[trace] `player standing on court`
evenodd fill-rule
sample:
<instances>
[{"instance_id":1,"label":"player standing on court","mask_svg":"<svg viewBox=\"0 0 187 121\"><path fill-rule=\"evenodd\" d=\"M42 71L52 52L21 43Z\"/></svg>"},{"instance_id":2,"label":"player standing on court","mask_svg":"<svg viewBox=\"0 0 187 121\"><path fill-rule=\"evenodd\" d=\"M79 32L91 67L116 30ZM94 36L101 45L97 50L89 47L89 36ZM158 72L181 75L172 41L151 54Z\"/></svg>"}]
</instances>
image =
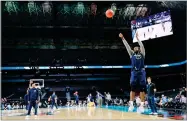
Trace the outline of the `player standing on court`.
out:
<instances>
[{"instance_id":1,"label":"player standing on court","mask_svg":"<svg viewBox=\"0 0 187 121\"><path fill-rule=\"evenodd\" d=\"M31 112L32 107L36 108L35 109L35 116L37 116L38 102L39 104L40 99L38 89L35 88L35 83L32 83L32 87L28 92L28 99L29 107L27 116L29 116Z\"/></svg>"},{"instance_id":2,"label":"player standing on court","mask_svg":"<svg viewBox=\"0 0 187 121\"><path fill-rule=\"evenodd\" d=\"M136 32L136 37L138 41L138 43L140 47L134 47L133 51L125 39L123 35L123 34L120 33L119 36L122 40L126 48L131 60L131 67L132 65L131 72L130 84L131 86L130 99L129 103L130 103L129 111L133 111L134 108L133 103L133 102L135 98L135 92L139 90L140 90L140 94L141 104L139 108L140 112L144 112L144 103L145 99L146 81L146 74L144 64L145 55L145 51L143 43L138 39L138 35Z\"/></svg>"},{"instance_id":3,"label":"player standing on court","mask_svg":"<svg viewBox=\"0 0 187 121\"><path fill-rule=\"evenodd\" d=\"M57 95L55 93L54 91L51 97L51 106L52 110L55 105L56 109L58 109L57 102Z\"/></svg>"},{"instance_id":4,"label":"player standing on court","mask_svg":"<svg viewBox=\"0 0 187 121\"><path fill-rule=\"evenodd\" d=\"M79 96L77 91L74 93L76 105L78 106L79 104Z\"/></svg>"},{"instance_id":5,"label":"player standing on court","mask_svg":"<svg viewBox=\"0 0 187 121\"><path fill-rule=\"evenodd\" d=\"M155 102L155 98L154 100L155 96L156 88L155 84L151 82L151 77L148 77L147 80L148 84L147 85L147 93L148 103L151 109L151 113L149 114L153 115L151 114L157 115L157 113L158 115L157 110Z\"/></svg>"}]
</instances>

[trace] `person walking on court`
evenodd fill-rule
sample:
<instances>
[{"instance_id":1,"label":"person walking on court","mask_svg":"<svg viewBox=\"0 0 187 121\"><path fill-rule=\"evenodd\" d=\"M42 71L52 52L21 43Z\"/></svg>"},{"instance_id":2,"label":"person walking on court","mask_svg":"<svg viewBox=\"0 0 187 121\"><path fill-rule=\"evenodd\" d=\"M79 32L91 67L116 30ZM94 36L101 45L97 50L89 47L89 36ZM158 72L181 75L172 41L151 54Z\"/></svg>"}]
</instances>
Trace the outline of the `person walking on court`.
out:
<instances>
[{"instance_id":1,"label":"person walking on court","mask_svg":"<svg viewBox=\"0 0 187 121\"><path fill-rule=\"evenodd\" d=\"M51 97L51 107L52 111L55 105L56 109L58 109L57 102L57 95L55 93L54 91Z\"/></svg>"},{"instance_id":2,"label":"person walking on court","mask_svg":"<svg viewBox=\"0 0 187 121\"><path fill-rule=\"evenodd\" d=\"M148 77L147 80L148 84L147 85L147 95L149 107L151 108L151 112L150 115L157 115L157 113L158 115L156 106L155 101L155 96L156 88L155 84L151 82L151 77Z\"/></svg>"},{"instance_id":3,"label":"person walking on court","mask_svg":"<svg viewBox=\"0 0 187 121\"><path fill-rule=\"evenodd\" d=\"M103 98L104 97L100 92L96 91L97 95L96 94L97 104L98 107L102 107L103 101L102 97Z\"/></svg>"},{"instance_id":4,"label":"person walking on court","mask_svg":"<svg viewBox=\"0 0 187 121\"><path fill-rule=\"evenodd\" d=\"M78 107L79 104L79 96L77 90L74 94L75 98L75 102Z\"/></svg>"},{"instance_id":5,"label":"person walking on court","mask_svg":"<svg viewBox=\"0 0 187 121\"><path fill-rule=\"evenodd\" d=\"M35 110L35 116L37 116L37 114L38 104L40 100L39 95L38 89L35 88L35 83L32 83L32 87L28 92L28 101L29 107L27 117L30 116L31 110L33 106Z\"/></svg>"}]
</instances>

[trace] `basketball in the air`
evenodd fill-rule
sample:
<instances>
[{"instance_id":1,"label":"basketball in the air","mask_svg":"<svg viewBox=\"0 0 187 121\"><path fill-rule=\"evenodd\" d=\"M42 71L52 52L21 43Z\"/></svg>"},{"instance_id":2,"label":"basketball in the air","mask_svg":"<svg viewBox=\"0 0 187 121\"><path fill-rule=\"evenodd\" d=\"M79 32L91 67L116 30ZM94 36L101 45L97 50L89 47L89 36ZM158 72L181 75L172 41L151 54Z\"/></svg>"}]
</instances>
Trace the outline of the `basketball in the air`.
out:
<instances>
[{"instance_id":1,"label":"basketball in the air","mask_svg":"<svg viewBox=\"0 0 187 121\"><path fill-rule=\"evenodd\" d=\"M114 13L112 9L108 9L105 14L106 14L107 19L108 18L112 18L114 15Z\"/></svg>"}]
</instances>

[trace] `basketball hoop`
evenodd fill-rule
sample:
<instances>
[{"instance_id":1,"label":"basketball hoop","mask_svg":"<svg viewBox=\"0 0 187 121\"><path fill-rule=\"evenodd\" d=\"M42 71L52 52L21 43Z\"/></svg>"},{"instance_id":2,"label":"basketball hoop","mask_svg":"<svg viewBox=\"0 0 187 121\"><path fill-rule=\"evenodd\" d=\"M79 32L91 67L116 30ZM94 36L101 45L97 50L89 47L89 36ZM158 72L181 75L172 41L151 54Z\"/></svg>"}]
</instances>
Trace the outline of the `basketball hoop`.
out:
<instances>
[{"instance_id":1,"label":"basketball hoop","mask_svg":"<svg viewBox=\"0 0 187 121\"><path fill-rule=\"evenodd\" d=\"M41 89L41 88L44 88L44 79L30 79L30 84L33 83L36 85L36 88ZM31 85L30 85L31 86ZM31 87L30 88L31 88Z\"/></svg>"}]
</instances>

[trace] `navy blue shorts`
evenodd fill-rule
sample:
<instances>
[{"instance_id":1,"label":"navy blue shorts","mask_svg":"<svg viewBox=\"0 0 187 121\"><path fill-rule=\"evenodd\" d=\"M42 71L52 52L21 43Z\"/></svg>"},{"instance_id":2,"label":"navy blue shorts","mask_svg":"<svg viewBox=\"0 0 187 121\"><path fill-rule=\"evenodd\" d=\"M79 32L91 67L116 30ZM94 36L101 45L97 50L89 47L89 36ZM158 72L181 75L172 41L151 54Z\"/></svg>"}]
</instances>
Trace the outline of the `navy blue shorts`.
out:
<instances>
[{"instance_id":1,"label":"navy blue shorts","mask_svg":"<svg viewBox=\"0 0 187 121\"><path fill-rule=\"evenodd\" d=\"M133 86L139 85L142 86L146 86L146 74L145 70L140 70L142 71L131 71L130 85Z\"/></svg>"}]
</instances>

